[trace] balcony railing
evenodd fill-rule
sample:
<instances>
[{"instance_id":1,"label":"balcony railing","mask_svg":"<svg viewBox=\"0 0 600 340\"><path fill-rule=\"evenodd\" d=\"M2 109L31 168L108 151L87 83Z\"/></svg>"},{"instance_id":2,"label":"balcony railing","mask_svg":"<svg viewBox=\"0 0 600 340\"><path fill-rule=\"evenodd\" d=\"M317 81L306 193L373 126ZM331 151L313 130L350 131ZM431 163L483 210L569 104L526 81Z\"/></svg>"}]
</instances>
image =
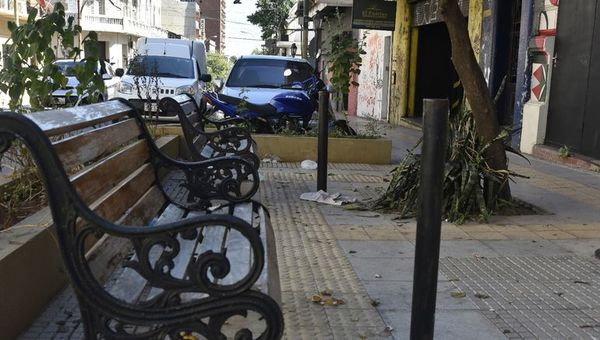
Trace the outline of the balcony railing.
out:
<instances>
[{"instance_id":1,"label":"balcony railing","mask_svg":"<svg viewBox=\"0 0 600 340\"><path fill-rule=\"evenodd\" d=\"M164 38L168 37L168 31L164 29L158 27L145 24L129 18L125 18L123 27L125 32L139 36L152 37L164 37Z\"/></svg>"},{"instance_id":2,"label":"balcony railing","mask_svg":"<svg viewBox=\"0 0 600 340\"><path fill-rule=\"evenodd\" d=\"M118 18L96 15L84 15L82 19L82 25L83 23L88 24L86 23L92 24L111 25L115 25L122 26L123 24L123 20L122 18Z\"/></svg>"},{"instance_id":3,"label":"balcony railing","mask_svg":"<svg viewBox=\"0 0 600 340\"><path fill-rule=\"evenodd\" d=\"M80 24L83 30L88 31L123 33L139 36L152 37L168 37L168 31L161 28L145 24L129 18L118 17L102 15L89 15L86 14L82 15ZM71 16L75 17L75 23L78 23L77 18L77 13L67 13L67 16Z\"/></svg>"},{"instance_id":4,"label":"balcony railing","mask_svg":"<svg viewBox=\"0 0 600 340\"><path fill-rule=\"evenodd\" d=\"M14 1L12 0L0 0L0 13L4 16L9 15L14 16ZM27 16L26 0L19 0L18 3L18 11L20 16Z\"/></svg>"}]
</instances>

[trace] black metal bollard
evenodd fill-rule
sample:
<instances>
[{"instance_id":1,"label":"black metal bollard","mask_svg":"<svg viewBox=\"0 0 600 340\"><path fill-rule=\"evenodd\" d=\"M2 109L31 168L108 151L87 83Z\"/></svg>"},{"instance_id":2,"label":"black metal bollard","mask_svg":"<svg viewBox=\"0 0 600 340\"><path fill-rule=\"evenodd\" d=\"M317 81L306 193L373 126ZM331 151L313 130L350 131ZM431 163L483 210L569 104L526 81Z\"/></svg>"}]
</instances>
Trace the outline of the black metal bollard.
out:
<instances>
[{"instance_id":1,"label":"black metal bollard","mask_svg":"<svg viewBox=\"0 0 600 340\"><path fill-rule=\"evenodd\" d=\"M423 116L423 136L421 168L420 201L418 211L412 304L410 339L415 340L433 339L439 259L443 192L442 194L445 156L448 132L448 100L443 99L423 99Z\"/></svg>"},{"instance_id":2,"label":"black metal bollard","mask_svg":"<svg viewBox=\"0 0 600 340\"><path fill-rule=\"evenodd\" d=\"M317 162L318 166L317 171L317 190L327 191L327 181L328 137L329 92L325 91L319 91L319 115L318 138L318 157Z\"/></svg>"}]
</instances>

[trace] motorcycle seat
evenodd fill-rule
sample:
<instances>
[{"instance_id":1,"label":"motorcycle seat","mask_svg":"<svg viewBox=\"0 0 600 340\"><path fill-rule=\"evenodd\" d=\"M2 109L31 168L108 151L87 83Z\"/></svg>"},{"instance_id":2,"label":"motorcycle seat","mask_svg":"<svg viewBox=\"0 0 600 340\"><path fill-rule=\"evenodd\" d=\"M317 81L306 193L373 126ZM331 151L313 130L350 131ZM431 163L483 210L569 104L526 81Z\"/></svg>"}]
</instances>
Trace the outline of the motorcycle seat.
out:
<instances>
[{"instance_id":1,"label":"motorcycle seat","mask_svg":"<svg viewBox=\"0 0 600 340\"><path fill-rule=\"evenodd\" d=\"M246 106L248 110L259 114L266 115L276 115L277 111L275 107L268 103L264 104L257 104L246 102ZM229 104L238 106L242 101L242 99L235 97L222 94L219 94L219 99Z\"/></svg>"},{"instance_id":2,"label":"motorcycle seat","mask_svg":"<svg viewBox=\"0 0 600 340\"><path fill-rule=\"evenodd\" d=\"M218 98L223 101L229 104L234 105L240 105L238 104L242 101L241 99L236 97L230 96L223 94L218 94Z\"/></svg>"}]
</instances>

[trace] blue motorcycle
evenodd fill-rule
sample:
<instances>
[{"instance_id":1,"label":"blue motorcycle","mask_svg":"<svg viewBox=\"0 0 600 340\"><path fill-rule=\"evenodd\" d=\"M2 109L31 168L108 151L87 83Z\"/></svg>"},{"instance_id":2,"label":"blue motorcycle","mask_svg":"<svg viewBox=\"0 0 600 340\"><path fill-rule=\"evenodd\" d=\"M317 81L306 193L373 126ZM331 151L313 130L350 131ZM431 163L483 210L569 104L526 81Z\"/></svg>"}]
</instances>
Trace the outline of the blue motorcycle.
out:
<instances>
[{"instance_id":1,"label":"blue motorcycle","mask_svg":"<svg viewBox=\"0 0 600 340\"><path fill-rule=\"evenodd\" d=\"M204 92L204 97L206 101L217 109L223 112L226 117L243 117L249 121L253 131L259 133L276 133L286 130L303 133L309 130L312 117L318 106L318 91L324 88L324 83L312 74L311 77L303 81L296 81L284 86L291 90L277 94L266 104L257 104L248 102L241 98L208 92ZM356 135L355 131L343 120L335 121L329 121L330 129L336 128L346 135Z\"/></svg>"}]
</instances>

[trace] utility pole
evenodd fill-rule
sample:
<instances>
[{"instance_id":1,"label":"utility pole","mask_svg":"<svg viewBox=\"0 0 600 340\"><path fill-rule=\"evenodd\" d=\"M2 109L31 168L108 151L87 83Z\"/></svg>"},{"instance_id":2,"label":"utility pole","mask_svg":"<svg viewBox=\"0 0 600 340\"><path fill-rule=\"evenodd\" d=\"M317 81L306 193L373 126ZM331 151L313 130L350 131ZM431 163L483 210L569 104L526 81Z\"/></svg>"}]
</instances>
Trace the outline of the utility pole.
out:
<instances>
[{"instance_id":1,"label":"utility pole","mask_svg":"<svg viewBox=\"0 0 600 340\"><path fill-rule=\"evenodd\" d=\"M301 55L303 59L307 59L308 55L308 15L309 11L308 6L309 3L308 0L303 0L303 14L302 35L302 46Z\"/></svg>"}]
</instances>

